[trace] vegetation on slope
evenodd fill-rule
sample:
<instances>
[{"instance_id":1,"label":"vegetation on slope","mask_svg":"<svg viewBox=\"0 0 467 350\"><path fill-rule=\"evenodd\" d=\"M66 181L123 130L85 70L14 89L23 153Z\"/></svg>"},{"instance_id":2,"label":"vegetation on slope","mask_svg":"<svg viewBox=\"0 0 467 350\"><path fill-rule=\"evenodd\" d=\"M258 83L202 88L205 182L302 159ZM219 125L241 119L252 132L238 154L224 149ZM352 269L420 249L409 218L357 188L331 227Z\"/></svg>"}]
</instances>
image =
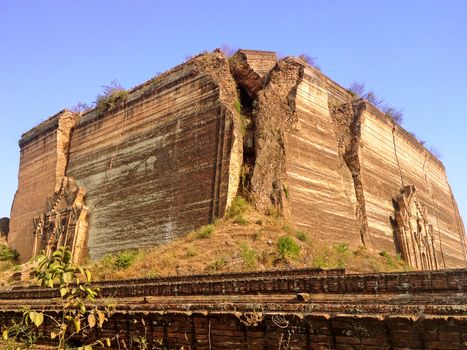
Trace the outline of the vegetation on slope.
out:
<instances>
[{"instance_id":1,"label":"vegetation on slope","mask_svg":"<svg viewBox=\"0 0 467 350\"><path fill-rule=\"evenodd\" d=\"M88 266L96 280L153 277L172 275L250 271L264 270L278 268L298 268L307 267L330 268L346 268L348 272L368 272L401 271L409 269L398 256L386 252L372 253L361 247L352 250L345 242L329 246L308 233L298 230L272 210L269 215L259 215L242 197L237 197L223 219L202 227L198 230L167 244L150 249L121 252L114 255L109 255L98 261L89 262Z\"/></svg>"}]
</instances>

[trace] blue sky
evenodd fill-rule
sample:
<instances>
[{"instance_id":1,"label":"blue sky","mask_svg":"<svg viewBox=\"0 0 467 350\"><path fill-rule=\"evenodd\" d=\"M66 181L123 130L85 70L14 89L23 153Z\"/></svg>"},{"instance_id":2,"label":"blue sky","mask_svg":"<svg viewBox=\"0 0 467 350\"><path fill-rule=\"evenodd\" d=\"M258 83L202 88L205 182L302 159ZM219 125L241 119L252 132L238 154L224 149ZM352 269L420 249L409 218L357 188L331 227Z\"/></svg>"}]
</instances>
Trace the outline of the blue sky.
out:
<instances>
[{"instance_id":1,"label":"blue sky","mask_svg":"<svg viewBox=\"0 0 467 350\"><path fill-rule=\"evenodd\" d=\"M440 151L450 182L464 218L467 212L467 1L456 0L320 1L164 1L124 0L78 1L26 1L0 0L0 217L8 216L16 187L19 156L18 141L21 134L61 109L82 102L92 103L102 86L116 79L125 87L130 88L183 61L187 55L213 49L224 44L237 48L273 50L282 55L307 54L317 58L317 63L327 75L345 87L356 81L361 81L392 105L404 111L404 127Z\"/></svg>"}]
</instances>

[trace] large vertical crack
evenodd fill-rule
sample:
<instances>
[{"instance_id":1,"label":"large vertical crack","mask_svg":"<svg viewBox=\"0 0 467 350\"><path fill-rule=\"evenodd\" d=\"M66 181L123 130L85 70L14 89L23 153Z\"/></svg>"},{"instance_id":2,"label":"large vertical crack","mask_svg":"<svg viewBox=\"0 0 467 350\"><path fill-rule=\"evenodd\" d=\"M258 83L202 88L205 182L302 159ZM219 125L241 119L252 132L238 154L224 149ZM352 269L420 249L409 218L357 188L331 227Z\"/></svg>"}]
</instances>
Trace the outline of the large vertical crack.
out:
<instances>
[{"instance_id":1,"label":"large vertical crack","mask_svg":"<svg viewBox=\"0 0 467 350\"><path fill-rule=\"evenodd\" d=\"M397 151L396 139L395 134L396 128L396 124L394 121L393 124L392 131L393 145L395 157L397 164L401 181L401 188L404 188L405 186L405 185L399 159Z\"/></svg>"},{"instance_id":2,"label":"large vertical crack","mask_svg":"<svg viewBox=\"0 0 467 350\"><path fill-rule=\"evenodd\" d=\"M449 188L450 194L454 212L455 216L455 220L458 231L459 236L463 255L464 266L467 267L467 251L465 230L463 222L459 212L458 206L453 194L453 192L450 186L448 184Z\"/></svg>"},{"instance_id":3,"label":"large vertical crack","mask_svg":"<svg viewBox=\"0 0 467 350\"><path fill-rule=\"evenodd\" d=\"M57 133L56 150L56 163L55 186L55 191L58 191L62 183L62 179L66 176L66 172L68 164L70 149L71 139L74 128L79 118L79 114L66 110L59 116L58 123Z\"/></svg>"},{"instance_id":4,"label":"large vertical crack","mask_svg":"<svg viewBox=\"0 0 467 350\"><path fill-rule=\"evenodd\" d=\"M422 172L423 170L426 185L431 197L434 213L435 218L438 231L438 237L440 245L440 251L443 264L444 268L446 268L445 259L443 248L443 245L441 237L441 232L438 215L438 209L435 200L433 192L431 187L430 184L427 173L426 174L425 168L427 160L427 154L425 154L425 157L424 162L422 168Z\"/></svg>"},{"instance_id":5,"label":"large vertical crack","mask_svg":"<svg viewBox=\"0 0 467 350\"><path fill-rule=\"evenodd\" d=\"M342 103L329 99L329 107L337 140L339 153L350 172L352 177L354 187L356 202L355 214L359 229L362 244L366 247L373 248L373 242L369 230L364 189L361 174L361 167L359 155L359 150L361 142L361 121L362 113L366 107L364 101L360 100Z\"/></svg>"}]
</instances>

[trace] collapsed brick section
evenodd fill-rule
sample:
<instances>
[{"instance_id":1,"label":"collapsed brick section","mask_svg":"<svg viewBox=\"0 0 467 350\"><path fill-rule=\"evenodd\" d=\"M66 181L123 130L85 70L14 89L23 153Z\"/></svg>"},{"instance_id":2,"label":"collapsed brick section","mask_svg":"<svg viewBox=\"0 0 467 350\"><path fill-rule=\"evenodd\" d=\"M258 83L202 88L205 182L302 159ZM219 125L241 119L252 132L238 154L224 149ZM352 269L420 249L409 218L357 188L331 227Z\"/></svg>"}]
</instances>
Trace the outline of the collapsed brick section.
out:
<instances>
[{"instance_id":1,"label":"collapsed brick section","mask_svg":"<svg viewBox=\"0 0 467 350\"><path fill-rule=\"evenodd\" d=\"M295 110L295 94L303 76L304 67L289 57L278 62L269 74L265 87L258 94L254 116L256 127L255 134L256 160L252 178L252 194L255 204L259 210L266 211L272 205L276 206L284 213L288 211L286 199L287 187L285 132L294 128L297 121Z\"/></svg>"},{"instance_id":2,"label":"collapsed brick section","mask_svg":"<svg viewBox=\"0 0 467 350\"><path fill-rule=\"evenodd\" d=\"M329 99L329 106L338 144L339 157L342 157L352 176L355 193L356 203L356 210L355 214L357 222L359 226L361 241L364 247L372 248L374 247L372 243L368 225L365 196L361 176L361 167L359 157L359 151L361 144L361 120L362 112L365 107L365 103L361 101L347 102L340 104L337 99Z\"/></svg>"}]
</instances>

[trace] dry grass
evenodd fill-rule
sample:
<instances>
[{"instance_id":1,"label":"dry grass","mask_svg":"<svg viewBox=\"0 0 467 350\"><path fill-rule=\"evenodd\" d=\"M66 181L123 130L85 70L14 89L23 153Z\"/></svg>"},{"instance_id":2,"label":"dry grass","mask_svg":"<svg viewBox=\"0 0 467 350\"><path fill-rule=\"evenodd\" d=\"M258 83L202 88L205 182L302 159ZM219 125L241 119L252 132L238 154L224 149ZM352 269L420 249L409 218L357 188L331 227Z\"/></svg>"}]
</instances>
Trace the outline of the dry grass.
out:
<instances>
[{"instance_id":1,"label":"dry grass","mask_svg":"<svg viewBox=\"0 0 467 350\"><path fill-rule=\"evenodd\" d=\"M254 271L288 267L293 268L310 267L333 268L346 268L348 272L375 272L400 271L409 269L396 255L372 253L363 248L352 250L342 243L332 246L322 243L307 233L298 230L292 225L276 215L260 215L244 202L240 201L224 218L213 224L209 235L205 235L206 226L173 242L150 249L137 251L131 265L126 268L115 268L115 256L109 256L99 261L88 263L95 280L153 277L159 276L227 272ZM288 236L300 247L298 257L285 256L279 252L278 244L279 238Z\"/></svg>"},{"instance_id":2,"label":"dry grass","mask_svg":"<svg viewBox=\"0 0 467 350\"><path fill-rule=\"evenodd\" d=\"M393 254L382 252L371 252L361 247L349 248L346 243L328 244L322 240L325 235L321 234L313 235L298 229L271 209L268 215L262 215L252 209L246 201L239 199L234 201L233 208L221 219L211 225L207 225L172 242L149 249L123 252L108 256L100 260L88 262L86 266L91 270L94 280L135 278L227 272L255 271L279 268L299 268L308 267L331 268L346 268L348 273L363 273L401 271L410 270L403 260ZM11 281L11 277L14 272L31 269L33 264L16 265L11 261L0 262L0 285L9 286L20 282ZM291 240L300 248L298 254L284 254L279 243L284 236Z\"/></svg>"}]
</instances>

